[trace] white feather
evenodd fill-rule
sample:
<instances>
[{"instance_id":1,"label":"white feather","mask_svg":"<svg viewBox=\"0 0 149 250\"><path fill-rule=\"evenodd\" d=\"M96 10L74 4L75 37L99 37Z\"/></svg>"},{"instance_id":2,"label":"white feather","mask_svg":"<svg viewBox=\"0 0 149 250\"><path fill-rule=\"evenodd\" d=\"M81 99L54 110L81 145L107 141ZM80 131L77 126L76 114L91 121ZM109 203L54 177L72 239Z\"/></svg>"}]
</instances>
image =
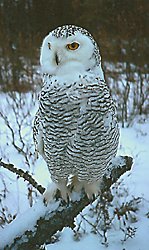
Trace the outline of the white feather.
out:
<instances>
[{"instance_id":1,"label":"white feather","mask_svg":"<svg viewBox=\"0 0 149 250\"><path fill-rule=\"evenodd\" d=\"M103 72L100 64L97 68L95 59L93 56L94 46L91 40L85 35L79 33L79 32L74 35L67 38L59 38L55 37L50 34L46 36L43 42L41 49L41 53L40 60L41 66L43 73L48 73L52 75L62 76L66 76L67 80L69 78L74 80L75 77L89 69L94 69L98 76L101 76L101 79L104 79ZM74 50L68 50L66 45L76 41L79 45L78 49ZM57 66L55 59L55 55L57 54L59 60L59 64ZM48 43L50 43L50 50L48 44Z\"/></svg>"}]
</instances>

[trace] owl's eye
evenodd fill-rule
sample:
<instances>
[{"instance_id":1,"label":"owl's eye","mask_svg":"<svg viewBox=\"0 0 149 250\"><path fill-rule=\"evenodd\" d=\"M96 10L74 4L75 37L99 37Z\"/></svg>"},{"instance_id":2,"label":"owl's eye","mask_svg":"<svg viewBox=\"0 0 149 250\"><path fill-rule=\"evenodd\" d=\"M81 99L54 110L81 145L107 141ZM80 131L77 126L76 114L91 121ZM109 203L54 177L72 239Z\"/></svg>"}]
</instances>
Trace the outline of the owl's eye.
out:
<instances>
[{"instance_id":1,"label":"owl's eye","mask_svg":"<svg viewBox=\"0 0 149 250\"><path fill-rule=\"evenodd\" d=\"M67 46L67 49L72 50L76 50L79 46L80 45L76 42L74 42L70 44L67 44L66 48Z\"/></svg>"},{"instance_id":2,"label":"owl's eye","mask_svg":"<svg viewBox=\"0 0 149 250\"><path fill-rule=\"evenodd\" d=\"M48 48L51 49L51 45L49 41L48 44Z\"/></svg>"}]
</instances>

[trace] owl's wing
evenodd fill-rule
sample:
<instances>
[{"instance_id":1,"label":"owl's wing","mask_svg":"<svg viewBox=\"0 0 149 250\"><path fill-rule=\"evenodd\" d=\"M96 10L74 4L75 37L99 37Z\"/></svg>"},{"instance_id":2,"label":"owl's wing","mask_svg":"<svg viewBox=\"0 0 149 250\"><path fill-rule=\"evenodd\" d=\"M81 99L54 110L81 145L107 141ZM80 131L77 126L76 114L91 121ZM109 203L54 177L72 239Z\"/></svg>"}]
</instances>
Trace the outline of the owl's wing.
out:
<instances>
[{"instance_id":1,"label":"owl's wing","mask_svg":"<svg viewBox=\"0 0 149 250\"><path fill-rule=\"evenodd\" d=\"M33 138L35 146L35 155L37 159L38 157L38 153L40 153L44 159L44 144L43 139L42 126L40 122L40 111L38 110L35 116L34 122L33 125Z\"/></svg>"}]
</instances>

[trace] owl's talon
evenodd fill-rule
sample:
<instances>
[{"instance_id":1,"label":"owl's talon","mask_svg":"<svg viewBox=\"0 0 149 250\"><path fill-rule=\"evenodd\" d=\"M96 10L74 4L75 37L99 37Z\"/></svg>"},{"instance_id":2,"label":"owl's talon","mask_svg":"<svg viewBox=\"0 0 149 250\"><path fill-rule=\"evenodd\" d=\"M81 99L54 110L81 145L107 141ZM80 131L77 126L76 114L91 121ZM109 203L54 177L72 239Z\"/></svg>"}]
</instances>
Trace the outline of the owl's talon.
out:
<instances>
[{"instance_id":1,"label":"owl's talon","mask_svg":"<svg viewBox=\"0 0 149 250\"><path fill-rule=\"evenodd\" d=\"M87 194L88 199L90 203L91 204L92 204L96 197L95 193L94 195L93 193L92 196L88 196Z\"/></svg>"},{"instance_id":2,"label":"owl's talon","mask_svg":"<svg viewBox=\"0 0 149 250\"><path fill-rule=\"evenodd\" d=\"M43 201L46 206L48 205L48 203L53 201L57 191L57 185L53 182L51 182L48 186L46 190L43 195Z\"/></svg>"},{"instance_id":3,"label":"owl's talon","mask_svg":"<svg viewBox=\"0 0 149 250\"><path fill-rule=\"evenodd\" d=\"M47 206L48 204L48 203L45 197L44 196L43 201L44 205Z\"/></svg>"}]
</instances>

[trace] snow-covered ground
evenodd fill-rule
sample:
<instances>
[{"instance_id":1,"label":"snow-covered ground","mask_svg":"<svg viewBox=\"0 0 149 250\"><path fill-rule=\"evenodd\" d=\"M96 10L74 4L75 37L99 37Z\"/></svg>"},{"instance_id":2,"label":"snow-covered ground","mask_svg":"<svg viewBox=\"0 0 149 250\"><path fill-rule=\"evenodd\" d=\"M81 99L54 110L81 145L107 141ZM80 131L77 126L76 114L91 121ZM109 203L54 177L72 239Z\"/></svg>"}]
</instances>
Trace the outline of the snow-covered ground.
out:
<instances>
[{"instance_id":1,"label":"snow-covered ground","mask_svg":"<svg viewBox=\"0 0 149 250\"><path fill-rule=\"evenodd\" d=\"M131 127L127 128L121 128L121 135L118 155L129 155L133 157L134 161L132 171L124 174L119 181L119 185L113 185L112 191L114 198L112 202L114 207L138 197L142 197L140 204L138 206L139 209L136 213L137 220L130 226L137 228L135 236L131 239L122 242L124 235L120 229L119 221L115 219L112 226L108 231L108 244L107 248L102 244L103 240L101 236L90 232L91 228L88 223L84 222L85 233L81 234L80 240L74 240L74 232L69 228L64 228L59 237L59 241L45 246L49 250L74 250L81 250L79 249L88 250L106 249L113 250L148 250L148 245L149 219L146 214L149 212L149 194L148 190L149 184L149 166L148 162L149 148L149 118L141 117L136 117ZM39 183L46 187L49 180L49 174L46 165L42 159L35 161L33 154L33 145L31 128L32 122L36 109L36 101L31 94L26 94L19 96L14 96L12 100L9 96L9 106L5 95L1 94L0 98L2 113L6 115L8 122L2 118L0 118L0 150L1 156L5 162L9 162L30 172ZM30 186L20 178L19 179L12 173L0 167L0 222L0 249L3 249L6 244L11 242L14 237L30 226L28 221L35 222L38 217L44 214L47 209L43 206L39 193L31 192L30 199L28 198ZM17 147L12 146L12 134L10 128L8 128L8 123L14 130L15 144L22 149L22 154L18 153ZM16 103L14 107L21 107L14 116L14 111L12 103L15 98ZM10 221L17 217L13 222L4 224L2 219ZM81 218L80 214L76 219L76 227ZM85 208L82 214L89 213L89 208ZM19 125L21 129L20 134L16 131ZM25 145L20 141L20 137L25 141ZM27 153L28 157L24 158L23 152ZM29 207L33 202L33 208ZM20 222L26 221L25 225Z\"/></svg>"}]
</instances>

